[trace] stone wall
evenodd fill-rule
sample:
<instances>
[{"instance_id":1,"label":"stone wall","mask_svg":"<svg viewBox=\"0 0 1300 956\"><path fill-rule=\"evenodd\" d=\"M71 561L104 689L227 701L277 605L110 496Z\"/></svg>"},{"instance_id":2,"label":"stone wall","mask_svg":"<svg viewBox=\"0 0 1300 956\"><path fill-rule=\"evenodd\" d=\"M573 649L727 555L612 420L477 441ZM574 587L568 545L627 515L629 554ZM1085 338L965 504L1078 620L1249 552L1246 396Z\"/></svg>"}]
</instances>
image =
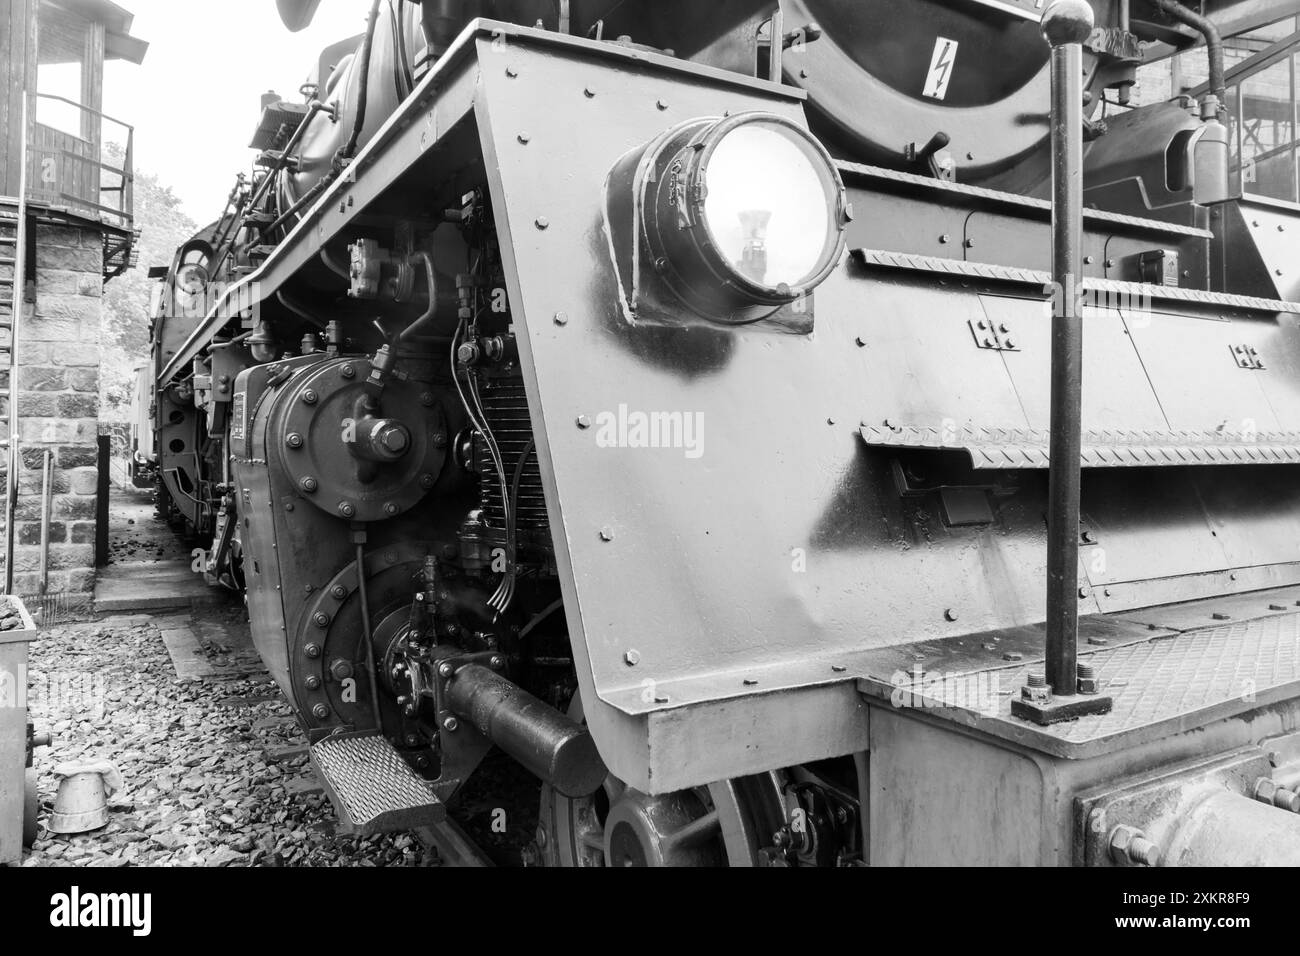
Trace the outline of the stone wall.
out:
<instances>
[{"instance_id":1,"label":"stone wall","mask_svg":"<svg viewBox=\"0 0 1300 956\"><path fill-rule=\"evenodd\" d=\"M39 585L43 453L48 448L53 454L53 497L50 533L48 594L88 595L93 591L96 504L102 276L102 234L96 229L38 224L35 235L36 279L27 286L27 304L18 345L19 381L18 406L23 467L20 475L14 591L25 596L37 593Z\"/></svg>"}]
</instances>

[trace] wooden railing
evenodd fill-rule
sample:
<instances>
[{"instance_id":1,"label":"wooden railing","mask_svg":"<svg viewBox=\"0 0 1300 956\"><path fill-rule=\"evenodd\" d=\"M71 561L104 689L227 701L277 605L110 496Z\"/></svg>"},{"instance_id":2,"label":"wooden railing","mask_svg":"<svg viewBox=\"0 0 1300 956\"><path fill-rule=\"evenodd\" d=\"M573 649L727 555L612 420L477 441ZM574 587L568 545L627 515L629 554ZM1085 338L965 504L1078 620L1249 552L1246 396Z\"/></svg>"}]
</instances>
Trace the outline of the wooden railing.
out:
<instances>
[{"instance_id":1,"label":"wooden railing","mask_svg":"<svg viewBox=\"0 0 1300 956\"><path fill-rule=\"evenodd\" d=\"M128 231L133 223L133 127L98 111L62 97L46 94L34 94L34 100L54 101L79 111L81 130L89 139L35 121L35 102L27 115L32 117L28 140L28 199L34 202L66 208L70 211ZM106 149L105 124L116 125L124 134L119 156Z\"/></svg>"}]
</instances>

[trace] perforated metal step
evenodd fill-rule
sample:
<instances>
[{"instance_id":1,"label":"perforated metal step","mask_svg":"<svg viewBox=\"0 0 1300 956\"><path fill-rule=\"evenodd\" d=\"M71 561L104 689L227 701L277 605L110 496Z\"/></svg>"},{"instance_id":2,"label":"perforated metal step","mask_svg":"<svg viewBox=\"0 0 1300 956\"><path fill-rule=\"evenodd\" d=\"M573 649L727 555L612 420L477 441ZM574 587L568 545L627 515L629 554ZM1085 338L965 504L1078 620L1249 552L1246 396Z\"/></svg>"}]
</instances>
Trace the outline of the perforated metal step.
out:
<instances>
[{"instance_id":1,"label":"perforated metal step","mask_svg":"<svg viewBox=\"0 0 1300 956\"><path fill-rule=\"evenodd\" d=\"M343 832L362 835L412 829L442 822L446 816L446 807L436 796L432 784L419 777L384 737L372 731L331 736L311 745L310 754L313 765L336 810Z\"/></svg>"}]
</instances>

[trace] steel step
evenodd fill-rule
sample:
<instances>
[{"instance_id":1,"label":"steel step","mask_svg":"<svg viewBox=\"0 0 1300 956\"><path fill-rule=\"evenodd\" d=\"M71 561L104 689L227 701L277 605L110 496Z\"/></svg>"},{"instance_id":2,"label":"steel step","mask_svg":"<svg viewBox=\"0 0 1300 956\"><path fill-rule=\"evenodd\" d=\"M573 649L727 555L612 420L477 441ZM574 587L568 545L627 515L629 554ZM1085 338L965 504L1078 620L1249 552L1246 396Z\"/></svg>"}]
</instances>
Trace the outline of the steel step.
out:
<instances>
[{"instance_id":1,"label":"steel step","mask_svg":"<svg viewBox=\"0 0 1300 956\"><path fill-rule=\"evenodd\" d=\"M435 794L433 785L416 774L385 737L374 731L330 735L310 747L311 761L337 813L342 833L361 835L407 830L439 823L446 818L446 807Z\"/></svg>"}]
</instances>

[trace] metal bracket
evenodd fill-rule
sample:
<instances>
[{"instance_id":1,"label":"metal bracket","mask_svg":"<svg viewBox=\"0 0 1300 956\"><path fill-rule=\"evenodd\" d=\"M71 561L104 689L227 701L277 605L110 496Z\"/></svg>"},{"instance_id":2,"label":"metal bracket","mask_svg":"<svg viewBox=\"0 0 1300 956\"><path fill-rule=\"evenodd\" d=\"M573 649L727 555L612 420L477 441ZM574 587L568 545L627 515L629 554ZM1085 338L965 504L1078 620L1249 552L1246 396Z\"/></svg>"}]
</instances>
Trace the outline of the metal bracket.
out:
<instances>
[{"instance_id":1,"label":"metal bracket","mask_svg":"<svg viewBox=\"0 0 1300 956\"><path fill-rule=\"evenodd\" d=\"M1078 694L1067 696L1058 696L1048 693L1042 701L1015 697L1011 702L1012 716L1044 726L1082 717L1109 713L1113 707L1113 698L1107 695L1087 694Z\"/></svg>"},{"instance_id":2,"label":"metal bracket","mask_svg":"<svg viewBox=\"0 0 1300 956\"><path fill-rule=\"evenodd\" d=\"M987 319L970 319L967 324L974 338L976 346L983 349L1002 351L1020 351L1019 344L1007 322L997 322Z\"/></svg>"},{"instance_id":3,"label":"metal bracket","mask_svg":"<svg viewBox=\"0 0 1300 956\"><path fill-rule=\"evenodd\" d=\"M1256 349L1248 345L1243 344L1230 346L1230 351L1236 364L1240 368L1250 370L1262 370L1266 368L1264 361L1260 358Z\"/></svg>"}]
</instances>

